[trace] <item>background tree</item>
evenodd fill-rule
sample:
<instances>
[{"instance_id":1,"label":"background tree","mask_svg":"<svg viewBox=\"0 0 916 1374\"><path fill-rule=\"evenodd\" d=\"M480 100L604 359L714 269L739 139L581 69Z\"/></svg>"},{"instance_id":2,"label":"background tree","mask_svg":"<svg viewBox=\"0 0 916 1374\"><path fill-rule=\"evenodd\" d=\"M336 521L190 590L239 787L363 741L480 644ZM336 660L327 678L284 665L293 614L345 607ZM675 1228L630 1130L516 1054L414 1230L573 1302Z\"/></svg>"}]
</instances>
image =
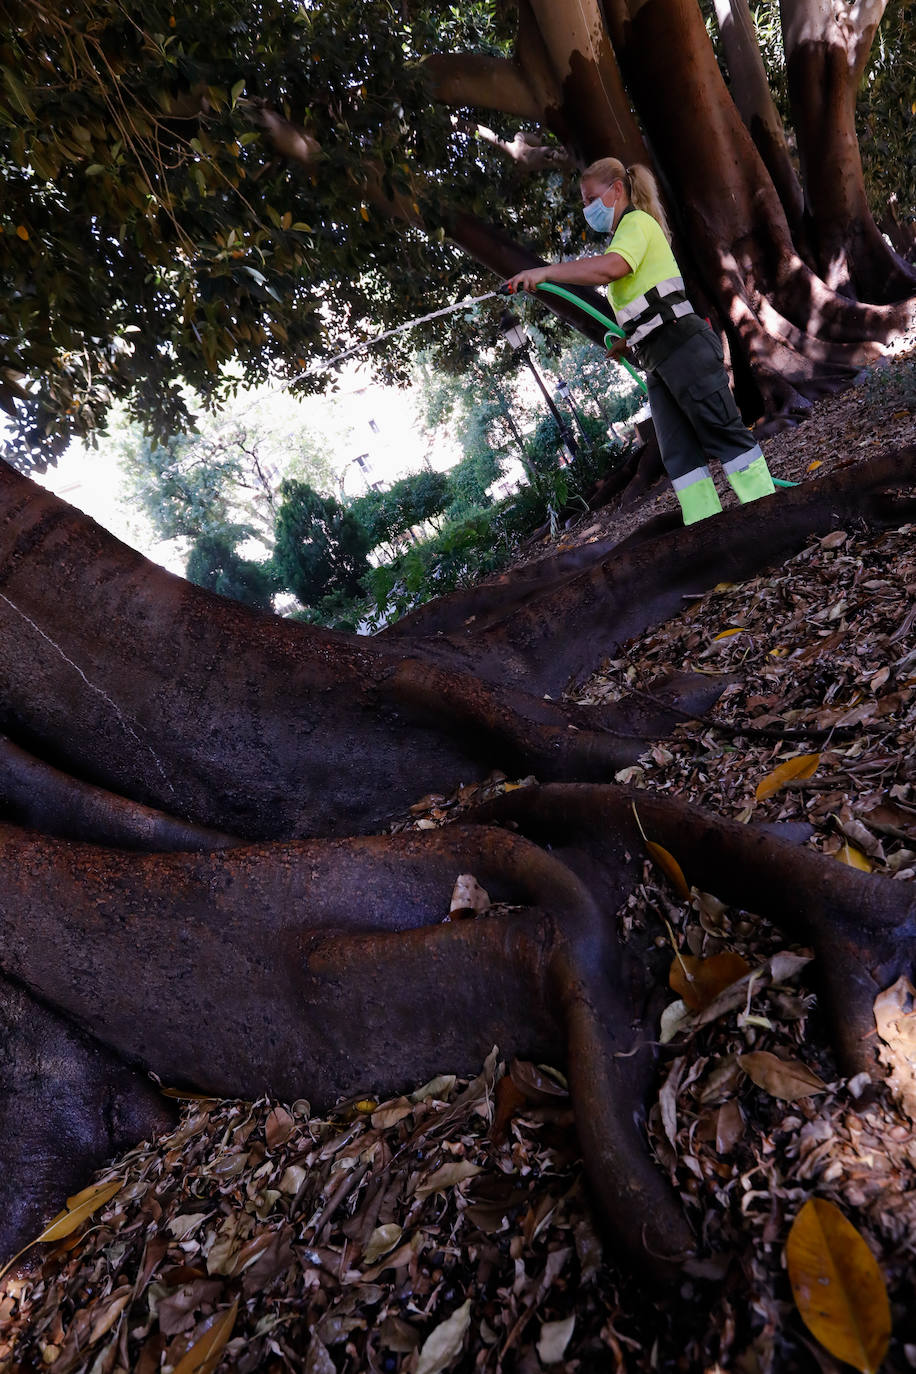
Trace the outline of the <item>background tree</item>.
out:
<instances>
[{"instance_id":1,"label":"background tree","mask_svg":"<svg viewBox=\"0 0 916 1374\"><path fill-rule=\"evenodd\" d=\"M287 479L280 486L281 502L276 520L273 562L279 582L292 590L304 606L313 606L332 591L350 599L359 593L362 579L368 569L369 540L361 523L332 496L322 496L302 481Z\"/></svg>"},{"instance_id":2,"label":"background tree","mask_svg":"<svg viewBox=\"0 0 916 1374\"><path fill-rule=\"evenodd\" d=\"M232 514L238 504L238 493L244 482L242 466L238 453L207 451L191 436L172 436L163 443L151 440L135 426L125 438L127 453L125 463L130 497L147 517L158 537L164 540L193 539L227 528L232 522ZM246 503L249 520L259 515L255 502ZM246 526L245 538L254 531Z\"/></svg>"},{"instance_id":3,"label":"background tree","mask_svg":"<svg viewBox=\"0 0 916 1374\"><path fill-rule=\"evenodd\" d=\"M276 392L265 397L240 395L232 399L219 417L198 413L194 430L159 442L147 436L136 422L116 423L100 444L118 454L131 508L146 517L153 532L163 541L174 541L184 559L187 577L207 588L259 607L269 607L278 583L270 561L278 503L278 489L284 473L308 478L328 492L334 481L331 451L336 436L321 437L302 412L302 404ZM250 542L247 558L238 548Z\"/></svg>"},{"instance_id":4,"label":"background tree","mask_svg":"<svg viewBox=\"0 0 916 1374\"><path fill-rule=\"evenodd\" d=\"M446 514L452 520L460 519L491 506L493 499L489 490L498 480L501 474L500 454L483 443L477 450L467 454L449 471L450 491L450 500Z\"/></svg>"},{"instance_id":5,"label":"background tree","mask_svg":"<svg viewBox=\"0 0 916 1374\"><path fill-rule=\"evenodd\" d=\"M387 490L371 488L362 495L349 502L349 510L365 530L370 551L387 544L389 556L394 556L394 550L390 546L395 537L398 514Z\"/></svg>"},{"instance_id":6,"label":"background tree","mask_svg":"<svg viewBox=\"0 0 916 1374\"><path fill-rule=\"evenodd\" d=\"M195 541L188 556L186 574L189 580L221 595L261 609L270 610L274 593L279 589L278 577L272 563L243 558L238 552L237 545L247 537L248 531L243 527L225 527L218 532L200 535Z\"/></svg>"}]
</instances>

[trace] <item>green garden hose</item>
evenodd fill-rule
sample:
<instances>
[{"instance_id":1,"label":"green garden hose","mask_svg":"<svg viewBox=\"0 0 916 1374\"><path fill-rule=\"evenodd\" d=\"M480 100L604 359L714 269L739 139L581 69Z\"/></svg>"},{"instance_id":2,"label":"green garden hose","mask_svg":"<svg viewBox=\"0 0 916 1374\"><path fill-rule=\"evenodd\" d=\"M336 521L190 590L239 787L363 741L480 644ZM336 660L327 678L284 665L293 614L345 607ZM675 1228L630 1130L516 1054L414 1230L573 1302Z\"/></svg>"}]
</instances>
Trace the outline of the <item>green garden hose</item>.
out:
<instances>
[{"instance_id":1,"label":"green garden hose","mask_svg":"<svg viewBox=\"0 0 916 1374\"><path fill-rule=\"evenodd\" d=\"M605 348L610 348L609 339L625 338L624 331L612 321L596 309L591 303L584 301L573 293L556 284L549 282L542 282L537 284L536 290L543 290L559 296L578 307L591 316L604 326L606 331L604 340ZM634 367L623 358L615 359L632 377L643 392L647 394L647 386Z\"/></svg>"}]
</instances>

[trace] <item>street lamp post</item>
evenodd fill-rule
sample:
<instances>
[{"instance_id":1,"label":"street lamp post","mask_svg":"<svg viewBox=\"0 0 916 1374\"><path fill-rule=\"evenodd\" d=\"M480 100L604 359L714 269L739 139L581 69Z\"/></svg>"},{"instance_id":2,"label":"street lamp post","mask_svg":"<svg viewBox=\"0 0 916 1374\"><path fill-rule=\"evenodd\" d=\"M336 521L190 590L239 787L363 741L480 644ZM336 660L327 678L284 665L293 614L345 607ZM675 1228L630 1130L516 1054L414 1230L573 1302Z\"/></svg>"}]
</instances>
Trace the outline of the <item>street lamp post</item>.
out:
<instances>
[{"instance_id":1,"label":"street lamp post","mask_svg":"<svg viewBox=\"0 0 916 1374\"><path fill-rule=\"evenodd\" d=\"M576 425L583 439L588 443L589 437L573 398L569 385L563 378L559 378L557 384L557 394L561 401L568 405L573 416Z\"/></svg>"},{"instance_id":2,"label":"street lamp post","mask_svg":"<svg viewBox=\"0 0 916 1374\"><path fill-rule=\"evenodd\" d=\"M519 353L525 360L559 429L569 461L574 461L578 455L578 448L574 437L556 406L530 355L530 341L522 326L510 310L505 310L500 321L500 328L513 350Z\"/></svg>"}]
</instances>

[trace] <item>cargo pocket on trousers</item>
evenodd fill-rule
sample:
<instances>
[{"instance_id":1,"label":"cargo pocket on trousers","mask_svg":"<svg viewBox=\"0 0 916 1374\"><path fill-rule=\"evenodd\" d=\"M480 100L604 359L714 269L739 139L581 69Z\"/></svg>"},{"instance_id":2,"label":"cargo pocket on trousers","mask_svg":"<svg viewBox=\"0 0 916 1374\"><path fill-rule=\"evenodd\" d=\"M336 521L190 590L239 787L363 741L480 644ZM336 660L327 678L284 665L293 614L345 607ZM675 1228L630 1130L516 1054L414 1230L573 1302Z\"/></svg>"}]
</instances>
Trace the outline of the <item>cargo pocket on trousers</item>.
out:
<instances>
[{"instance_id":1,"label":"cargo pocket on trousers","mask_svg":"<svg viewBox=\"0 0 916 1374\"><path fill-rule=\"evenodd\" d=\"M724 373L715 373L690 385L688 391L691 407L700 419L715 426L729 425L737 419L740 424L740 417L726 378Z\"/></svg>"}]
</instances>

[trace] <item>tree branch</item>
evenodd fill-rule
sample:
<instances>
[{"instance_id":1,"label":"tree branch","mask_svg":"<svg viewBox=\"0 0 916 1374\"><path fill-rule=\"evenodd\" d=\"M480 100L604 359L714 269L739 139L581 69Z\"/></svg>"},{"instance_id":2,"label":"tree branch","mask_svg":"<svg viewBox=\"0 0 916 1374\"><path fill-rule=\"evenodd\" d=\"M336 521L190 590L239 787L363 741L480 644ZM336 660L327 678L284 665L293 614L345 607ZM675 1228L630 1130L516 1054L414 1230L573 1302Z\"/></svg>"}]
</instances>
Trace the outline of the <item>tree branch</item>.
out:
<instances>
[{"instance_id":1,"label":"tree branch","mask_svg":"<svg viewBox=\"0 0 916 1374\"><path fill-rule=\"evenodd\" d=\"M432 54L423 60L422 66L432 99L444 105L493 109L522 118L539 121L543 118L543 110L519 65L510 59L468 53Z\"/></svg>"},{"instance_id":2,"label":"tree branch","mask_svg":"<svg viewBox=\"0 0 916 1374\"><path fill-rule=\"evenodd\" d=\"M320 158L322 146L308 131L286 119L265 103L259 102L247 102L254 121L262 126L279 155L311 171Z\"/></svg>"},{"instance_id":3,"label":"tree branch","mask_svg":"<svg viewBox=\"0 0 916 1374\"><path fill-rule=\"evenodd\" d=\"M570 153L563 148L546 145L539 134L523 130L517 131L511 142L500 138L494 131L478 123L474 128L478 137L511 159L519 166L529 172L541 172L546 170L573 171L576 167L576 162Z\"/></svg>"},{"instance_id":4,"label":"tree branch","mask_svg":"<svg viewBox=\"0 0 916 1374\"><path fill-rule=\"evenodd\" d=\"M321 145L307 129L288 120L266 104L250 102L254 120L265 130L276 152L284 158L295 163L312 174L323 155ZM367 200L383 213L421 228L422 220L418 207L411 196L398 193L390 195L384 188L383 169L369 162L365 167L361 191Z\"/></svg>"}]
</instances>

